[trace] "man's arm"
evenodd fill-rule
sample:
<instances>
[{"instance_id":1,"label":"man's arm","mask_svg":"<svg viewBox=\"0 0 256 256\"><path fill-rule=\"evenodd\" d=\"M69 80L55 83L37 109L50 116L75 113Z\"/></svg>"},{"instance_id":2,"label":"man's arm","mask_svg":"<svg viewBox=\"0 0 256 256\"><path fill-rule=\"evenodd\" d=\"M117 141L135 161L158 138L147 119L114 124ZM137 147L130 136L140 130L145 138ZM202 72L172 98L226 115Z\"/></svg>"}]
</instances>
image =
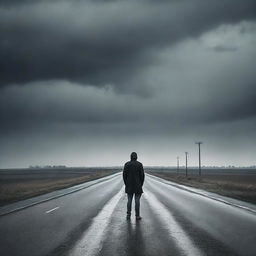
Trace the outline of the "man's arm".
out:
<instances>
[{"instance_id":1,"label":"man's arm","mask_svg":"<svg viewBox=\"0 0 256 256\"><path fill-rule=\"evenodd\" d=\"M127 182L126 183L127 179L127 171L126 164L124 165L123 174L123 179L125 186Z\"/></svg>"},{"instance_id":2,"label":"man's arm","mask_svg":"<svg viewBox=\"0 0 256 256\"><path fill-rule=\"evenodd\" d=\"M144 179L145 177L143 165L141 163L141 170L140 175L141 181L142 187L144 183Z\"/></svg>"}]
</instances>

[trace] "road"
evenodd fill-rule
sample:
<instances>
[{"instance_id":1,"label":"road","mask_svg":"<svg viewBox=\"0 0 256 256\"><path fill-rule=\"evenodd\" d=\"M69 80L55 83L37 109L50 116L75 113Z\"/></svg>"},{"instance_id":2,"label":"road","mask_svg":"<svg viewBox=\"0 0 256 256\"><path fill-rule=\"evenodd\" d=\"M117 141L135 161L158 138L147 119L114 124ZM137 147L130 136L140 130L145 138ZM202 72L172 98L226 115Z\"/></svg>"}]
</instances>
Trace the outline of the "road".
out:
<instances>
[{"instance_id":1,"label":"road","mask_svg":"<svg viewBox=\"0 0 256 256\"><path fill-rule=\"evenodd\" d=\"M232 206L163 182L159 179L146 175L143 195L141 199L141 214L143 219L136 222L133 215L130 221L126 221L126 198L121 175L115 175L114 177L73 193L38 204L0 217L0 255L7 256L25 256L66 255L78 256L82 255L125 256L195 255L193 256L210 255L256 255L256 214L247 210Z\"/></svg>"}]
</instances>

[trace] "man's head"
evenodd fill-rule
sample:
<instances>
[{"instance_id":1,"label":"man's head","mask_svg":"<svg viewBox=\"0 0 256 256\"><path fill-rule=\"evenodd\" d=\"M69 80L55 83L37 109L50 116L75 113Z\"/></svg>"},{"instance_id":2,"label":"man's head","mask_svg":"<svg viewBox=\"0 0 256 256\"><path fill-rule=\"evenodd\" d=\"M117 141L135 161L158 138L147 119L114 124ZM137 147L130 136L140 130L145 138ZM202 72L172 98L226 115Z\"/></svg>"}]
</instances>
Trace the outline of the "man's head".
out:
<instances>
[{"instance_id":1,"label":"man's head","mask_svg":"<svg viewBox=\"0 0 256 256\"><path fill-rule=\"evenodd\" d=\"M130 159L134 161L137 160L137 153L136 152L132 152L130 157L132 158Z\"/></svg>"}]
</instances>

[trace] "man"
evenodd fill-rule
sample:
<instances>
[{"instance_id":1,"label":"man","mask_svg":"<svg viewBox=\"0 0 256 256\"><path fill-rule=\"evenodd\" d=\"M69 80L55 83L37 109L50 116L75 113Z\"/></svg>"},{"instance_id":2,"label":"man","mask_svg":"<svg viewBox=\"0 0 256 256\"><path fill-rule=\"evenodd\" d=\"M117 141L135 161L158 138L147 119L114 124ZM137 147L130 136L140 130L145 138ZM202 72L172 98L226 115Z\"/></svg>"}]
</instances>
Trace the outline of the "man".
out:
<instances>
[{"instance_id":1,"label":"man","mask_svg":"<svg viewBox=\"0 0 256 256\"><path fill-rule=\"evenodd\" d=\"M135 210L136 220L141 220L140 211L140 198L143 192L142 188L144 181L144 171L142 163L140 163L137 159L137 154L136 152L132 152L130 158L131 156L131 161L127 162L124 166L123 174L123 178L125 185L125 193L126 191L128 197L127 208L127 218L129 221L131 214L131 209L133 196L135 195Z\"/></svg>"}]
</instances>

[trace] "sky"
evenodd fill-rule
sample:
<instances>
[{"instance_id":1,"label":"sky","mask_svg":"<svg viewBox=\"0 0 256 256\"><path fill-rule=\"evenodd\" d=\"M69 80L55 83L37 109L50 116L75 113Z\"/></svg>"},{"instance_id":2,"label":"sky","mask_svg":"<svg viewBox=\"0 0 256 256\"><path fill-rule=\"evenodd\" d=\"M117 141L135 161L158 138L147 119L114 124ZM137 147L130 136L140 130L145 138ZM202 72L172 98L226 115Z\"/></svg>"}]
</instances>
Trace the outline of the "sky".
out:
<instances>
[{"instance_id":1,"label":"sky","mask_svg":"<svg viewBox=\"0 0 256 256\"><path fill-rule=\"evenodd\" d=\"M256 165L256 0L70 0L0 0L0 168L27 167L31 165L106 166L121 166L128 160L132 151L138 152L138 159L146 166L175 166L177 157L180 156L180 164L184 165L186 150L188 154L188 162L190 166L196 166L198 162L198 147L195 142L202 141L202 165L210 166L217 165L251 166Z\"/></svg>"}]
</instances>

